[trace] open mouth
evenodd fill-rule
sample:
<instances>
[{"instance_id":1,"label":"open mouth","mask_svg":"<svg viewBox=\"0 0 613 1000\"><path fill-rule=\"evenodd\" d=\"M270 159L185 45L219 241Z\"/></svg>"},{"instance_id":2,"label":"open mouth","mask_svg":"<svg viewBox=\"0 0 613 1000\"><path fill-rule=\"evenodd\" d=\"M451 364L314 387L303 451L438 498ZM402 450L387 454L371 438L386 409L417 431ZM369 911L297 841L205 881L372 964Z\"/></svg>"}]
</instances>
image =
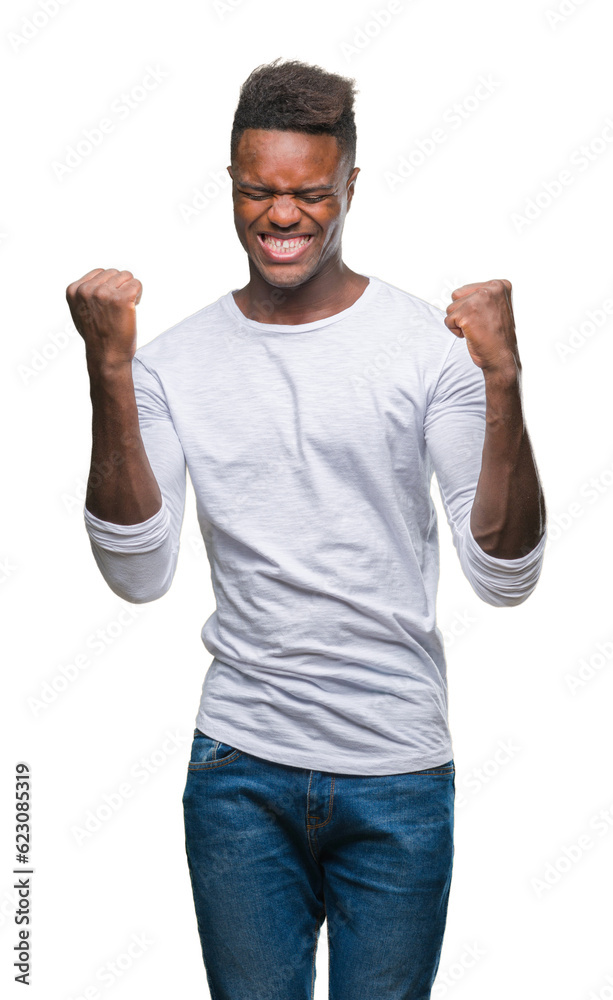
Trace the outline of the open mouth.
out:
<instances>
[{"instance_id":1,"label":"open mouth","mask_svg":"<svg viewBox=\"0 0 613 1000\"><path fill-rule=\"evenodd\" d=\"M268 258L276 260L293 260L303 254L312 241L312 235L306 235L284 239L281 239L264 234L257 233L258 240Z\"/></svg>"}]
</instances>

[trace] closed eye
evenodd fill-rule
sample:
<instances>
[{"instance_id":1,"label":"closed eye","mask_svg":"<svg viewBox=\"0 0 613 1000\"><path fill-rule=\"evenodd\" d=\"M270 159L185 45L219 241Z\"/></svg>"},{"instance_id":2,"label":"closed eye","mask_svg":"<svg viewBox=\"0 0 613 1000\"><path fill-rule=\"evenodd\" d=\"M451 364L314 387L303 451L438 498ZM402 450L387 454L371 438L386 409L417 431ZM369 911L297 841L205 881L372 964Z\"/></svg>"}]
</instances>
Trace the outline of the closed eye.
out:
<instances>
[{"instance_id":1,"label":"closed eye","mask_svg":"<svg viewBox=\"0 0 613 1000\"><path fill-rule=\"evenodd\" d=\"M309 203L315 203L320 201L327 197L327 194L322 196L298 196L300 199ZM262 195L258 195L246 192L239 192L252 200L266 200L270 198L270 195L266 194Z\"/></svg>"}]
</instances>

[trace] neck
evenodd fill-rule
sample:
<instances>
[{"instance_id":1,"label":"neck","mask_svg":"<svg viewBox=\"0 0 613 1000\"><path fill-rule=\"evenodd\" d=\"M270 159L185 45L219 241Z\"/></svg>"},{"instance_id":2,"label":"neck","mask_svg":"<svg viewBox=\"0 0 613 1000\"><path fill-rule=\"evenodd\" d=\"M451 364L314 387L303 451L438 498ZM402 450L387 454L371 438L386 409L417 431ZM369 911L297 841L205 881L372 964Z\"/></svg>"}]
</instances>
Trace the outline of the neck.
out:
<instances>
[{"instance_id":1,"label":"neck","mask_svg":"<svg viewBox=\"0 0 613 1000\"><path fill-rule=\"evenodd\" d=\"M301 285L292 287L275 286L264 280L249 260L250 280L246 286L234 293L236 304L246 317L259 322L284 325L294 325L311 322L328 317L347 308L360 297L369 282L366 277L351 270L339 259L320 271Z\"/></svg>"}]
</instances>

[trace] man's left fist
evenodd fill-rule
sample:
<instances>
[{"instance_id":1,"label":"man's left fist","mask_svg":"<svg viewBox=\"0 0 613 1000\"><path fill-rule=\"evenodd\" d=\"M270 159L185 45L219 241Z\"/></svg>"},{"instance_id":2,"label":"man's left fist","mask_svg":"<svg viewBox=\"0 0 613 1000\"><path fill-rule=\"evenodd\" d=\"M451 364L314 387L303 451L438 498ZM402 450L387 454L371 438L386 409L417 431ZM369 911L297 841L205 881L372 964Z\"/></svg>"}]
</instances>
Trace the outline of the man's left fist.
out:
<instances>
[{"instance_id":1,"label":"man's left fist","mask_svg":"<svg viewBox=\"0 0 613 1000\"><path fill-rule=\"evenodd\" d=\"M452 292L452 302L447 308L444 323L452 333L459 337L465 337L473 362L487 374L516 372L520 367L511 297L513 288L507 279L495 279L489 281L464 285Z\"/></svg>"}]
</instances>

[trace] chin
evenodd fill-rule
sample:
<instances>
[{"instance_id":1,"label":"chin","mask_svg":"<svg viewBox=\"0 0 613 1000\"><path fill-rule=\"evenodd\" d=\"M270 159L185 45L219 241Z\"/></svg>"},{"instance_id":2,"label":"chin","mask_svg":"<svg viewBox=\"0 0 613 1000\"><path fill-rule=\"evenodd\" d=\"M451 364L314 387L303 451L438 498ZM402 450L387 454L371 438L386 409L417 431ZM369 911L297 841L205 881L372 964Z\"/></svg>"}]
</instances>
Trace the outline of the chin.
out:
<instances>
[{"instance_id":1,"label":"chin","mask_svg":"<svg viewBox=\"0 0 613 1000\"><path fill-rule=\"evenodd\" d=\"M252 263L262 278L269 284L275 287L284 288L288 288L299 287L311 279L316 272L316 267L301 269L297 267L292 269L290 266L281 266L261 267L252 258Z\"/></svg>"}]
</instances>

